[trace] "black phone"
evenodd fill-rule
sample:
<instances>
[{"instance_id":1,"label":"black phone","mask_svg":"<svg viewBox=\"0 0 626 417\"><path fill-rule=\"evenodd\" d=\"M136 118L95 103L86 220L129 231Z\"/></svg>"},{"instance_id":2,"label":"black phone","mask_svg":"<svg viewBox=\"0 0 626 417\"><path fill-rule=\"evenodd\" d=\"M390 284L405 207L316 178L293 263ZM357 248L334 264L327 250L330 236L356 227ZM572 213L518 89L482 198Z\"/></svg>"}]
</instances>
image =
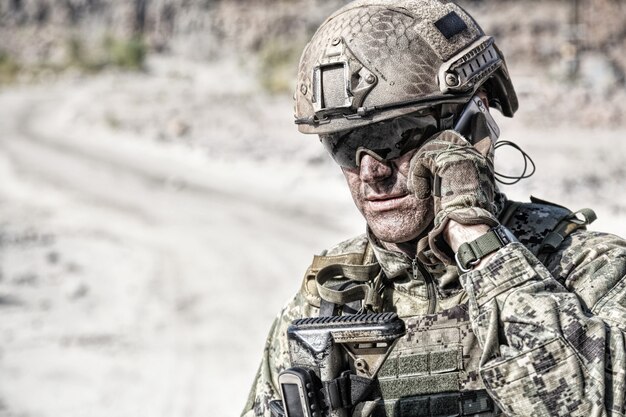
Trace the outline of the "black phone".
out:
<instances>
[{"instance_id":1,"label":"black phone","mask_svg":"<svg viewBox=\"0 0 626 417\"><path fill-rule=\"evenodd\" d=\"M496 142L500 134L500 130L497 124L482 100L475 94L467 104L459 116L454 128L454 130L458 132L472 143L483 138L473 138L472 121L477 114L481 114L485 117L490 136L493 142Z\"/></svg>"}]
</instances>

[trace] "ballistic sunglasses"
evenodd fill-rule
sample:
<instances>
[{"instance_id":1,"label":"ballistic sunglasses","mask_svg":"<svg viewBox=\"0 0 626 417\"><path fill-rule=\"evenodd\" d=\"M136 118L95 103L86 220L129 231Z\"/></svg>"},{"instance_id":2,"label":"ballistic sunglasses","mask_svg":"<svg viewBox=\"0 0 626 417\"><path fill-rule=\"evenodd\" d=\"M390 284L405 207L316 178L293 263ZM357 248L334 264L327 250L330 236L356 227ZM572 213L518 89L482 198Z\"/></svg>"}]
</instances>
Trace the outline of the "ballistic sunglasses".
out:
<instances>
[{"instance_id":1,"label":"ballistic sunglasses","mask_svg":"<svg viewBox=\"0 0 626 417\"><path fill-rule=\"evenodd\" d=\"M347 131L319 135L320 140L335 162L342 167L356 169L360 164L360 160L365 153L382 162L394 159L420 146L430 137L438 131L438 121L434 115L408 115L381 122Z\"/></svg>"}]
</instances>

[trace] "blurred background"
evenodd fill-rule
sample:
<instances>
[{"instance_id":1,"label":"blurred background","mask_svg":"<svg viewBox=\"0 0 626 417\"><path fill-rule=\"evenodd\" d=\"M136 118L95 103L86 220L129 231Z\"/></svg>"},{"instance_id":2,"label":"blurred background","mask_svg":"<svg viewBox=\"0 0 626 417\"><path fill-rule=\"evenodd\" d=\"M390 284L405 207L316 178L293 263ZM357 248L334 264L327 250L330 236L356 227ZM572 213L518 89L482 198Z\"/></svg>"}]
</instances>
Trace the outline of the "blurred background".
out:
<instances>
[{"instance_id":1,"label":"blurred background","mask_svg":"<svg viewBox=\"0 0 626 417\"><path fill-rule=\"evenodd\" d=\"M0 416L238 416L244 405L272 318L297 288L314 253L365 230L339 172L314 138L299 134L293 124L292 95L299 53L322 20L347 0L0 0L0 411ZM626 114L626 2L619 0L470 0L460 2L497 41L504 53L520 99L520 110L513 120L500 120L504 139L515 141L535 159L538 173L518 185L501 187L512 198L526 200L530 194L576 209L592 206L600 218L591 228L626 236L625 150ZM519 173L524 163L518 153L504 149L496 154L499 172Z\"/></svg>"}]
</instances>

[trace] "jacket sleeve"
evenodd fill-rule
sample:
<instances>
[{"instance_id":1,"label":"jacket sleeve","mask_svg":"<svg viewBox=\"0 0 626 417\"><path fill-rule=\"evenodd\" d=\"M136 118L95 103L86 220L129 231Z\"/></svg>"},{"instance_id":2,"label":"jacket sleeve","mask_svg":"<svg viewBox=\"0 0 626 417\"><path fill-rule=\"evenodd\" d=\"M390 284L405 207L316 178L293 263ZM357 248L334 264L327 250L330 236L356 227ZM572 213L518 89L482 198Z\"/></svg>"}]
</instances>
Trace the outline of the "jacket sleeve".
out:
<instances>
[{"instance_id":1,"label":"jacket sleeve","mask_svg":"<svg viewBox=\"0 0 626 417\"><path fill-rule=\"evenodd\" d=\"M241 417L271 417L269 402L275 399L280 399L280 395L277 389L278 381L278 375L290 364L286 333L287 328L291 322L297 318L313 315L312 307L306 301L302 294L298 293L281 311L274 321L267 337L260 366L258 370Z\"/></svg>"},{"instance_id":2,"label":"jacket sleeve","mask_svg":"<svg viewBox=\"0 0 626 417\"><path fill-rule=\"evenodd\" d=\"M274 369L273 363L272 346L276 337L276 328L278 327L279 317L274 320L266 341L261 363L254 379L246 404L240 417L249 417L264 416L269 417L271 414L268 409L268 405L270 401L277 398L276 386L272 375Z\"/></svg>"},{"instance_id":3,"label":"jacket sleeve","mask_svg":"<svg viewBox=\"0 0 626 417\"><path fill-rule=\"evenodd\" d=\"M626 377L625 365L626 355L626 242L614 236L580 230L567 238L558 252L546 260L546 267L520 243L512 243L499 250L482 269L462 275L461 280L468 294L473 328L483 349L480 372L486 387L505 413L512 416L624 416Z\"/></svg>"}]
</instances>

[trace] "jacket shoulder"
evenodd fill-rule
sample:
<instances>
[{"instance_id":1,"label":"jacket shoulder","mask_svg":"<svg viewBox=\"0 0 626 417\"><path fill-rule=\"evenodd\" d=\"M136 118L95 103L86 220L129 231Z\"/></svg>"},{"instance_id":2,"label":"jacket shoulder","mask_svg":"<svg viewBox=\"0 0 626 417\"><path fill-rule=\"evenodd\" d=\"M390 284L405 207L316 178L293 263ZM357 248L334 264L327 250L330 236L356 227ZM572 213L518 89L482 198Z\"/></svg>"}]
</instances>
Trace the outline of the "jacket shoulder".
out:
<instances>
[{"instance_id":1,"label":"jacket shoulder","mask_svg":"<svg viewBox=\"0 0 626 417\"><path fill-rule=\"evenodd\" d=\"M343 241L333 246L329 249L322 252L320 256L334 256L343 255L351 253L359 253L363 254L366 249L368 244L368 240L366 234L362 234L357 236Z\"/></svg>"},{"instance_id":2,"label":"jacket shoulder","mask_svg":"<svg viewBox=\"0 0 626 417\"><path fill-rule=\"evenodd\" d=\"M361 265L366 263L371 251L370 245L366 235L363 234L358 236L345 240L331 247L330 249L322 251L320 255L315 255L310 265L307 269L301 287L300 292L309 304L315 307L320 307L320 298L317 289L315 278L320 269L331 264L340 264Z\"/></svg>"},{"instance_id":3,"label":"jacket shoulder","mask_svg":"<svg viewBox=\"0 0 626 417\"><path fill-rule=\"evenodd\" d=\"M583 209L581 218L577 217L577 213L557 204L531 197L531 202L521 202L509 201L500 216L500 222L506 226L515 236L523 244L536 256L554 251L573 231L583 228L596 218L590 209Z\"/></svg>"}]
</instances>

